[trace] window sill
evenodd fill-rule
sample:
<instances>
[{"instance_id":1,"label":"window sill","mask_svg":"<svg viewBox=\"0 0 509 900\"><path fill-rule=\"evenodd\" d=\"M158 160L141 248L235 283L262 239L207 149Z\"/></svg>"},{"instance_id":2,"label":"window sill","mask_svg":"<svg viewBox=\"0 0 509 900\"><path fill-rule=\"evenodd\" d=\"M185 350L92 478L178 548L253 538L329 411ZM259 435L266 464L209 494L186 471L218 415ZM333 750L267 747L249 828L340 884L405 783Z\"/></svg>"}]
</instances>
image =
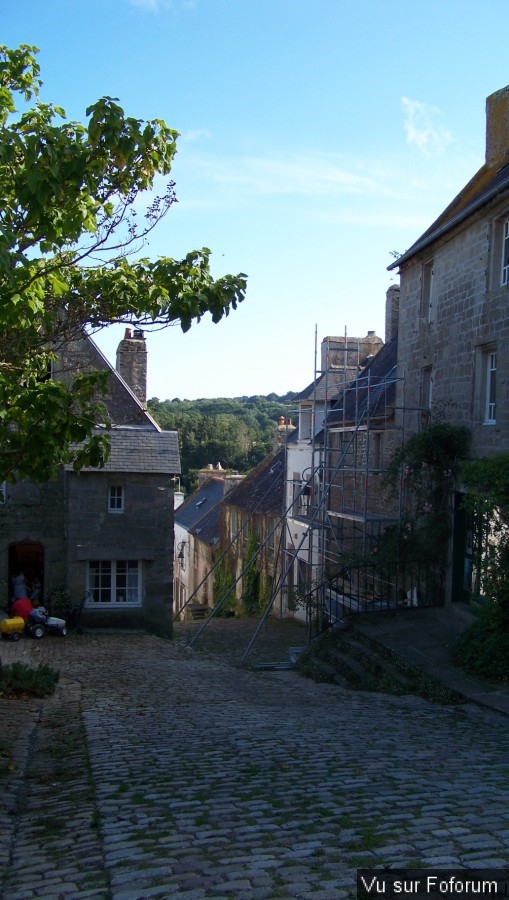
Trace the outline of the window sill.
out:
<instances>
[{"instance_id":1,"label":"window sill","mask_svg":"<svg viewBox=\"0 0 509 900\"><path fill-rule=\"evenodd\" d=\"M126 609L141 608L143 603L139 600L135 601L95 601L91 600L86 604L84 608L89 610L110 609Z\"/></svg>"}]
</instances>

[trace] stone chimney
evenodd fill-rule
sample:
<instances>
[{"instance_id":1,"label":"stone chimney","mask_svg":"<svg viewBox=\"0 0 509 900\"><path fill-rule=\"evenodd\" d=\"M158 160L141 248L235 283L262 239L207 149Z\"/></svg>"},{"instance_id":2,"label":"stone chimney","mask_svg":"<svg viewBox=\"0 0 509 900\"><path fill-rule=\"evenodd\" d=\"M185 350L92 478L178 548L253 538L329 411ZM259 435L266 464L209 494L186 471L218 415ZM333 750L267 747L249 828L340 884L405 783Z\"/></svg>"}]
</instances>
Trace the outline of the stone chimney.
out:
<instances>
[{"instance_id":1,"label":"stone chimney","mask_svg":"<svg viewBox=\"0 0 509 900\"><path fill-rule=\"evenodd\" d=\"M147 399L147 349L143 331L136 329L133 332L130 328L126 328L124 338L118 345L116 357L116 369L129 386L140 402L145 406Z\"/></svg>"},{"instance_id":2,"label":"stone chimney","mask_svg":"<svg viewBox=\"0 0 509 900\"><path fill-rule=\"evenodd\" d=\"M486 165L492 167L496 165L499 166L506 162L509 149L509 85L487 97L486 102Z\"/></svg>"},{"instance_id":3,"label":"stone chimney","mask_svg":"<svg viewBox=\"0 0 509 900\"><path fill-rule=\"evenodd\" d=\"M385 342L387 343L398 335L399 311L400 288L399 285L391 285L387 291L386 296L385 334Z\"/></svg>"},{"instance_id":4,"label":"stone chimney","mask_svg":"<svg viewBox=\"0 0 509 900\"><path fill-rule=\"evenodd\" d=\"M285 416L281 415L279 419L278 424L275 430L273 446L273 451L277 452L281 447L285 446L289 436L296 430L296 426L292 422L291 418L286 418Z\"/></svg>"}]
</instances>

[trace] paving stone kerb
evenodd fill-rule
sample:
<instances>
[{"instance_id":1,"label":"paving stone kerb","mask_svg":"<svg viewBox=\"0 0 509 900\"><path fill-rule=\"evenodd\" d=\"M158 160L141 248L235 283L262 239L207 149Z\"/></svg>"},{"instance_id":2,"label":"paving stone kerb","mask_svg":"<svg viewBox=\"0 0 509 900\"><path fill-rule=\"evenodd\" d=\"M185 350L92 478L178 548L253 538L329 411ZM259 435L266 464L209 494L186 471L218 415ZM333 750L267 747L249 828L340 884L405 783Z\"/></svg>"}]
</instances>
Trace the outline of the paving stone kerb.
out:
<instances>
[{"instance_id":1,"label":"paving stone kerb","mask_svg":"<svg viewBox=\"0 0 509 900\"><path fill-rule=\"evenodd\" d=\"M357 866L501 867L509 863L509 780L507 776L507 718L472 706L449 708L433 706L420 699L358 693L308 681L292 671L256 672L237 668L217 657L204 655L149 635L88 635L1 646L4 663L15 658L49 662L61 671L59 690L50 700L26 704L0 701L0 714L14 737L16 767L1 805L3 882L1 894L6 899L104 898L108 900L141 900L145 898L354 898Z\"/></svg>"}]
</instances>

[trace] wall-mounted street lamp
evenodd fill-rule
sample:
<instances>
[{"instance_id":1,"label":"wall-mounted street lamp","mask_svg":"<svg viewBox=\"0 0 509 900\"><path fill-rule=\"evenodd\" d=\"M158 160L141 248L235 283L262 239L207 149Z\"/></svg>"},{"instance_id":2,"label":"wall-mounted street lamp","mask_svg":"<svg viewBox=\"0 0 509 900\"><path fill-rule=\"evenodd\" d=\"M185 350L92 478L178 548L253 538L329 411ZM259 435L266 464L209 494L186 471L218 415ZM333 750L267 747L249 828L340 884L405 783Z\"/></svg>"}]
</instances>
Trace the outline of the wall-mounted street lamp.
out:
<instances>
[{"instance_id":1,"label":"wall-mounted street lamp","mask_svg":"<svg viewBox=\"0 0 509 900\"><path fill-rule=\"evenodd\" d=\"M187 542L182 540L177 546L177 558L181 569L185 570L185 549Z\"/></svg>"},{"instance_id":2,"label":"wall-mounted street lamp","mask_svg":"<svg viewBox=\"0 0 509 900\"><path fill-rule=\"evenodd\" d=\"M304 484L306 485L302 488L301 497L301 505L303 512L307 515L309 511L311 500L311 489L309 484Z\"/></svg>"}]
</instances>

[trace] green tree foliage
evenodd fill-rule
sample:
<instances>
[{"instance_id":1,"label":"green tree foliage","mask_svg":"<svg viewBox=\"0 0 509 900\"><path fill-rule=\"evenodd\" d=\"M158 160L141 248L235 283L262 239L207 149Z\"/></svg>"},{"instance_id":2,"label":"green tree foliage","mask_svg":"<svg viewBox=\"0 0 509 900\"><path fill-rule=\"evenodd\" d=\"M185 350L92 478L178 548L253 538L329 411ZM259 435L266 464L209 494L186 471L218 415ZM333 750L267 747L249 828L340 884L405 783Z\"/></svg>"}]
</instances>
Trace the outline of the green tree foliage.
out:
<instances>
[{"instance_id":1,"label":"green tree foliage","mask_svg":"<svg viewBox=\"0 0 509 900\"><path fill-rule=\"evenodd\" d=\"M69 342L112 323L164 327L178 322L185 332L208 311L216 323L245 298L245 275L211 277L208 248L188 253L182 261L169 258L128 260L130 254L139 254L147 236L175 202L174 182L168 180L179 134L159 119L146 122L126 116L114 98L104 97L86 110L87 125L67 120L63 109L41 101L37 48L22 44L17 50L0 47L0 395L0 479L27 478L44 481L63 463L101 465L108 453L108 439L89 436L100 415L98 396L105 385L96 374L71 379L47 377L60 349ZM144 191L150 192L150 200L140 227L134 209ZM151 193L159 175L168 181L163 197Z\"/></svg>"},{"instance_id":2,"label":"green tree foliage","mask_svg":"<svg viewBox=\"0 0 509 900\"><path fill-rule=\"evenodd\" d=\"M453 655L457 663L469 672L498 682L509 681L509 454L504 453L489 459L468 460L462 468L461 477L466 493L464 501L476 524L476 555L477 589L485 601L478 620L462 632L453 648Z\"/></svg>"},{"instance_id":3,"label":"green tree foliage","mask_svg":"<svg viewBox=\"0 0 509 900\"><path fill-rule=\"evenodd\" d=\"M462 470L462 481L466 489L465 505L474 516L478 526L477 566L479 575L479 591L488 601L488 606L494 610L497 625L507 633L509 629L509 454L500 454L493 458L472 460L466 462Z\"/></svg>"},{"instance_id":4,"label":"green tree foliage","mask_svg":"<svg viewBox=\"0 0 509 900\"><path fill-rule=\"evenodd\" d=\"M265 396L188 400L177 399L161 401L156 398L149 399L148 408L161 427L167 430L176 430L179 436L182 470L182 485L188 494L196 487L198 470L210 464L214 466L219 462L224 469L232 469L244 474L256 466L273 447L275 429L281 415L287 416L286 408L296 394L291 392L283 396L272 394Z\"/></svg>"}]
</instances>

